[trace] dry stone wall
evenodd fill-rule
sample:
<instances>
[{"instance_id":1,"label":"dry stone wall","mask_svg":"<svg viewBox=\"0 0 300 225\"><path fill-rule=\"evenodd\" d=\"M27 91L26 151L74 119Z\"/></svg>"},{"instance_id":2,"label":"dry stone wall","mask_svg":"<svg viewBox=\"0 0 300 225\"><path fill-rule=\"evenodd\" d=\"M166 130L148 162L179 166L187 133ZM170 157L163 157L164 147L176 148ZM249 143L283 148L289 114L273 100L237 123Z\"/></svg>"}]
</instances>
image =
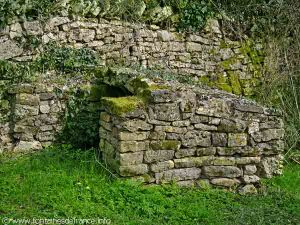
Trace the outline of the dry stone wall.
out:
<instances>
[{"instance_id":1,"label":"dry stone wall","mask_svg":"<svg viewBox=\"0 0 300 225\"><path fill-rule=\"evenodd\" d=\"M146 183L157 184L175 182L181 185L200 185L207 184L230 188L238 187L241 193L248 192L255 192L261 177L270 177L281 173L281 163L284 146L283 139L284 133L282 120L279 113L271 109L262 107L251 101L238 98L234 95L213 89L185 86L178 83L174 83L158 87L153 85L142 96L148 100L145 104L132 97L124 98L105 98L104 103L106 111L101 113L100 124L100 148L102 152L104 161L108 167L123 177L133 177L141 180ZM124 111L124 102L132 106L129 111Z\"/></svg>"},{"instance_id":2,"label":"dry stone wall","mask_svg":"<svg viewBox=\"0 0 300 225\"><path fill-rule=\"evenodd\" d=\"M74 110L73 114L76 114L75 110L79 110L84 113L89 115L90 121L94 121L94 116L100 117L100 98L93 97L93 90L95 86L92 79L85 79L80 76L76 76L71 78L67 78L62 75L52 71L47 74L41 75L41 79L31 83L20 84L12 87L9 91L9 102L7 119L0 121L0 153L9 151L20 152L26 152L34 150L39 150L56 142L63 141L61 137L67 125L66 116L70 110ZM76 93L85 93L86 97L83 99L86 103L84 109L76 108L67 108L71 105L69 103L74 100ZM77 122L78 118L74 118L75 120L70 122Z\"/></svg>"},{"instance_id":3,"label":"dry stone wall","mask_svg":"<svg viewBox=\"0 0 300 225\"><path fill-rule=\"evenodd\" d=\"M32 37L39 40L44 44L53 41L76 48L86 47L91 49L98 53L103 65L117 65L122 64L126 66L135 66L147 68L160 68L171 71L176 73L185 74L196 82L200 81L227 91L240 95L252 95L254 87L258 85L261 76L259 68L262 61L261 50L262 46L258 44L250 47L248 41L243 42L233 41L225 37L224 32L217 20L211 20L203 31L196 33L178 33L174 29L166 30L154 25L133 24L119 21L93 20L80 19L76 20L65 17L55 17L44 23L36 21L12 24L0 32L0 59L16 61L31 61L42 49L42 45L38 48L33 50L29 48Z\"/></svg>"}]
</instances>

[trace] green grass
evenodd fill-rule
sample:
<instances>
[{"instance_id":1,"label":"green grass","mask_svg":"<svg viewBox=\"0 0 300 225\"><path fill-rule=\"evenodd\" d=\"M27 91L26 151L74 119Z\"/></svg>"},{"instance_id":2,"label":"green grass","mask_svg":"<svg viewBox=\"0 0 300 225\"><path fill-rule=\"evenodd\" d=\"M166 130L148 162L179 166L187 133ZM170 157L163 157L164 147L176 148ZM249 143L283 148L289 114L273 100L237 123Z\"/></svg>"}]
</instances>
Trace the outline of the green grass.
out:
<instances>
[{"instance_id":1,"label":"green grass","mask_svg":"<svg viewBox=\"0 0 300 225\"><path fill-rule=\"evenodd\" d=\"M85 152L65 147L58 147L48 149L40 153L14 158L0 157L0 217L19 218L99 218L103 217L111 219L112 224L251 224L300 224L300 166L291 164L286 166L284 175L264 182L267 186L258 196L243 196L215 189L204 190L179 188L175 186L153 187L144 187L136 183L123 180L116 180L111 178L94 159L94 151Z\"/></svg>"}]
</instances>

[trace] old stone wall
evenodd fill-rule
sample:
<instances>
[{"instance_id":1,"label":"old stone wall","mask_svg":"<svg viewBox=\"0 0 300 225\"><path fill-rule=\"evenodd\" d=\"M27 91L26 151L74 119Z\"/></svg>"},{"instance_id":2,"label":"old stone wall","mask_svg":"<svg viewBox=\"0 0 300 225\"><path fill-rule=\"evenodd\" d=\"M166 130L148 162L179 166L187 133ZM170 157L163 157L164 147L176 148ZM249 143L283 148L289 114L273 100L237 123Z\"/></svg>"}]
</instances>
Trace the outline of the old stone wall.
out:
<instances>
[{"instance_id":1,"label":"old stone wall","mask_svg":"<svg viewBox=\"0 0 300 225\"><path fill-rule=\"evenodd\" d=\"M279 113L274 110L263 107L253 102L222 91L202 87L186 86L175 82L162 85L151 84L145 91L139 90L142 101L139 97L103 98L106 111L101 113L100 146L104 161L108 167L123 177L133 177L141 180L146 183L162 184L175 181L181 185L200 185L207 184L230 188L238 187L241 193L248 192L255 192L261 177L270 177L281 172L281 162L284 145L282 140L284 135L283 124Z\"/></svg>"},{"instance_id":2,"label":"old stone wall","mask_svg":"<svg viewBox=\"0 0 300 225\"><path fill-rule=\"evenodd\" d=\"M99 117L100 113L100 96L95 97L94 92L95 86L92 78L84 79L80 76L76 76L71 78L67 78L53 72L46 75L41 75L41 79L31 83L20 84L12 87L9 91L9 102L7 119L0 121L0 153L5 151L24 152L35 150L39 150L58 141L65 141L60 138L63 133L64 129L67 125L66 116L69 110L75 110L72 113L76 115L76 110L80 110L86 114L89 114L90 121L94 121L93 115ZM75 95L80 92L85 93L86 97L83 99L87 102L82 110L80 105L72 108L68 108L70 102L74 100Z\"/></svg>"},{"instance_id":3,"label":"old stone wall","mask_svg":"<svg viewBox=\"0 0 300 225\"><path fill-rule=\"evenodd\" d=\"M260 45L252 46L249 41L240 42L231 40L225 37L224 32L217 20L211 20L203 31L196 33L178 33L174 29L166 30L154 25L132 24L120 21L92 20L80 19L72 20L67 17L55 17L44 23L36 21L12 24L0 32L0 60L23 61L31 61L42 49L43 44L53 41L76 48L86 47L98 52L102 65L110 65L141 66L145 68L159 68L186 75L196 82L200 81L223 90L240 95L252 95L254 87L258 85L261 77L260 68L263 59ZM35 49L28 48L34 40L34 46L41 40L41 45Z\"/></svg>"}]
</instances>

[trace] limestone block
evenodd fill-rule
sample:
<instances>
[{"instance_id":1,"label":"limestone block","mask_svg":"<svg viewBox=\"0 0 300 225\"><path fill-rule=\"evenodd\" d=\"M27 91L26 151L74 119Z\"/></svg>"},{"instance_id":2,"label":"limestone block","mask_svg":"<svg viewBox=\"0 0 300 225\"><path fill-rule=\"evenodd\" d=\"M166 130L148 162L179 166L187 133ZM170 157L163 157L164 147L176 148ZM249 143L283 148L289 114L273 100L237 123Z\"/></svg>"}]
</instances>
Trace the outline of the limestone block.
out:
<instances>
[{"instance_id":1,"label":"limestone block","mask_svg":"<svg viewBox=\"0 0 300 225\"><path fill-rule=\"evenodd\" d=\"M178 127L170 126L166 125L168 126L155 126L155 129L153 129L157 132L163 132L172 133L183 134L187 132L187 128L183 127Z\"/></svg>"},{"instance_id":2,"label":"limestone block","mask_svg":"<svg viewBox=\"0 0 300 225\"><path fill-rule=\"evenodd\" d=\"M232 166L204 166L203 169L204 176L205 175L209 177L220 177L233 178L240 177L242 176L242 172L238 167Z\"/></svg>"},{"instance_id":3,"label":"limestone block","mask_svg":"<svg viewBox=\"0 0 300 225\"><path fill-rule=\"evenodd\" d=\"M239 133L235 134L230 133L228 136L228 146L231 147L237 147L246 146L247 144L248 138L247 134L242 133L238 134Z\"/></svg>"},{"instance_id":4,"label":"limestone block","mask_svg":"<svg viewBox=\"0 0 300 225\"><path fill-rule=\"evenodd\" d=\"M101 112L100 116L100 120L108 123L111 121L111 117L110 114L109 114L106 112Z\"/></svg>"},{"instance_id":5,"label":"limestone block","mask_svg":"<svg viewBox=\"0 0 300 225\"><path fill-rule=\"evenodd\" d=\"M211 133L210 133L206 131L188 131L184 136L182 140L182 145L186 147L194 147L198 146L203 147L207 147L211 146Z\"/></svg>"},{"instance_id":6,"label":"limestone block","mask_svg":"<svg viewBox=\"0 0 300 225\"><path fill-rule=\"evenodd\" d=\"M203 50L203 46L201 44L192 42L186 42L187 50L189 52L201 52Z\"/></svg>"},{"instance_id":7,"label":"limestone block","mask_svg":"<svg viewBox=\"0 0 300 225\"><path fill-rule=\"evenodd\" d=\"M148 171L148 165L146 164L138 164L140 165L136 165L120 166L119 169L119 173L120 175L125 177L141 175L146 174Z\"/></svg>"},{"instance_id":8,"label":"limestone block","mask_svg":"<svg viewBox=\"0 0 300 225\"><path fill-rule=\"evenodd\" d=\"M206 165L210 165L214 158L213 156L204 156L200 157L190 157L178 159L174 159L175 167L178 168L196 167L200 167Z\"/></svg>"},{"instance_id":9,"label":"limestone block","mask_svg":"<svg viewBox=\"0 0 300 225\"><path fill-rule=\"evenodd\" d=\"M38 115L39 111L40 110L36 107L21 105L17 104L15 110L15 114L16 118L20 120L20 119L24 119L26 117L34 116Z\"/></svg>"},{"instance_id":10,"label":"limestone block","mask_svg":"<svg viewBox=\"0 0 300 225\"><path fill-rule=\"evenodd\" d=\"M254 175L244 175L243 179L242 177L243 182L248 184L251 183L257 183L261 180L260 179L258 176Z\"/></svg>"},{"instance_id":11,"label":"limestone block","mask_svg":"<svg viewBox=\"0 0 300 225\"><path fill-rule=\"evenodd\" d=\"M41 101L51 100L55 98L55 94L53 93L40 93L39 96Z\"/></svg>"},{"instance_id":12,"label":"limestone block","mask_svg":"<svg viewBox=\"0 0 300 225\"><path fill-rule=\"evenodd\" d=\"M181 143L180 141L172 140L162 140L160 141L151 141L150 144L150 148L153 150L175 150L175 151L180 149Z\"/></svg>"},{"instance_id":13,"label":"limestone block","mask_svg":"<svg viewBox=\"0 0 300 225\"><path fill-rule=\"evenodd\" d=\"M218 186L226 187L230 188L231 187L236 186L241 183L240 182L238 179L221 178L215 178L211 180L211 184Z\"/></svg>"},{"instance_id":14,"label":"limestone block","mask_svg":"<svg viewBox=\"0 0 300 225\"><path fill-rule=\"evenodd\" d=\"M218 147L217 150L218 154L222 156L231 156L235 154L243 152L241 151L243 150L239 147Z\"/></svg>"},{"instance_id":15,"label":"limestone block","mask_svg":"<svg viewBox=\"0 0 300 225\"><path fill-rule=\"evenodd\" d=\"M195 124L198 123L208 123L209 121L209 117L207 116L193 115L191 118L191 123Z\"/></svg>"},{"instance_id":16,"label":"limestone block","mask_svg":"<svg viewBox=\"0 0 300 225\"><path fill-rule=\"evenodd\" d=\"M11 39L13 39L17 37L22 37L23 34L22 33L23 31L21 26L20 23L15 23L10 26L10 31L9 35Z\"/></svg>"},{"instance_id":17,"label":"limestone block","mask_svg":"<svg viewBox=\"0 0 300 225\"><path fill-rule=\"evenodd\" d=\"M227 146L227 142L228 136L226 133L213 133L212 136L212 145L215 146Z\"/></svg>"},{"instance_id":18,"label":"limestone block","mask_svg":"<svg viewBox=\"0 0 300 225\"><path fill-rule=\"evenodd\" d=\"M162 140L166 138L166 133L162 131L154 131L150 133L149 139L152 140Z\"/></svg>"},{"instance_id":19,"label":"limestone block","mask_svg":"<svg viewBox=\"0 0 300 225\"><path fill-rule=\"evenodd\" d=\"M177 104L173 103L169 103L167 104L156 104L154 107L154 113L153 118L158 120L167 121L173 121L180 120L180 116L179 107Z\"/></svg>"},{"instance_id":20,"label":"limestone block","mask_svg":"<svg viewBox=\"0 0 300 225\"><path fill-rule=\"evenodd\" d=\"M257 172L257 168L256 165L246 165L244 168L244 174L247 175L252 175L256 173Z\"/></svg>"},{"instance_id":21,"label":"limestone block","mask_svg":"<svg viewBox=\"0 0 300 225\"><path fill-rule=\"evenodd\" d=\"M210 40L203 37L199 35L194 34L190 34L187 38L187 41L194 42L195 42L208 45L210 44Z\"/></svg>"},{"instance_id":22,"label":"limestone block","mask_svg":"<svg viewBox=\"0 0 300 225\"><path fill-rule=\"evenodd\" d=\"M140 131L148 131L152 129L153 127L153 125L149 124L146 122L142 120L136 119L132 119L134 120L129 120L121 123L120 126L121 126L125 129L131 132Z\"/></svg>"},{"instance_id":23,"label":"limestone block","mask_svg":"<svg viewBox=\"0 0 300 225\"><path fill-rule=\"evenodd\" d=\"M253 164L257 164L260 163L261 159L260 157L238 157L240 158L236 158L236 164L239 165Z\"/></svg>"},{"instance_id":24,"label":"limestone block","mask_svg":"<svg viewBox=\"0 0 300 225\"><path fill-rule=\"evenodd\" d=\"M43 30L40 22L38 21L33 21L29 22L27 21L23 24L25 31L26 31L28 35L41 35L43 32Z\"/></svg>"},{"instance_id":25,"label":"limestone block","mask_svg":"<svg viewBox=\"0 0 300 225\"><path fill-rule=\"evenodd\" d=\"M253 194L257 194L257 190L253 184L249 184L247 185L246 185L239 189L239 194L244 195Z\"/></svg>"},{"instance_id":26,"label":"limestone block","mask_svg":"<svg viewBox=\"0 0 300 225\"><path fill-rule=\"evenodd\" d=\"M143 160L143 157L144 153L142 152L135 152L133 153L126 153L120 154L120 166L125 166L137 164L142 164Z\"/></svg>"},{"instance_id":27,"label":"limestone block","mask_svg":"<svg viewBox=\"0 0 300 225\"><path fill-rule=\"evenodd\" d=\"M223 157L219 156L221 157L215 157L212 162L212 165L219 166L232 166L236 164L235 157Z\"/></svg>"},{"instance_id":28,"label":"limestone block","mask_svg":"<svg viewBox=\"0 0 300 225\"><path fill-rule=\"evenodd\" d=\"M204 156L215 155L216 151L216 148L214 147L209 147L207 148L198 148L197 151L197 156Z\"/></svg>"},{"instance_id":29,"label":"limestone block","mask_svg":"<svg viewBox=\"0 0 300 225\"><path fill-rule=\"evenodd\" d=\"M279 175L282 174L282 163L283 157L280 155L275 155L277 156L264 157L262 158L260 163L258 165L258 172L259 176L267 178L271 178L275 175Z\"/></svg>"},{"instance_id":30,"label":"limestone block","mask_svg":"<svg viewBox=\"0 0 300 225\"><path fill-rule=\"evenodd\" d=\"M218 128L215 126L208 125L200 123L196 123L198 124L194 124L194 127L197 129L205 131L216 131Z\"/></svg>"},{"instance_id":31,"label":"limestone block","mask_svg":"<svg viewBox=\"0 0 300 225\"><path fill-rule=\"evenodd\" d=\"M159 173L155 173L155 175L156 183L169 182L173 181L190 180L199 178L199 177L201 173L201 169L197 168L186 168L184 169L174 169L166 171Z\"/></svg>"},{"instance_id":32,"label":"limestone block","mask_svg":"<svg viewBox=\"0 0 300 225\"><path fill-rule=\"evenodd\" d=\"M173 159L175 151L173 150L158 150L154 151L152 150L148 150L147 152L146 150L144 157L144 161L148 163L159 162Z\"/></svg>"},{"instance_id":33,"label":"limestone block","mask_svg":"<svg viewBox=\"0 0 300 225\"><path fill-rule=\"evenodd\" d=\"M16 103L18 104L32 106L38 106L39 104L39 97L35 95L23 93L21 93L16 96Z\"/></svg>"},{"instance_id":34,"label":"limestone block","mask_svg":"<svg viewBox=\"0 0 300 225\"><path fill-rule=\"evenodd\" d=\"M40 142L36 141L30 142L24 141L20 141L16 146L14 149L15 152L20 152L34 150L38 150L42 149L42 146Z\"/></svg>"},{"instance_id":35,"label":"limestone block","mask_svg":"<svg viewBox=\"0 0 300 225\"><path fill-rule=\"evenodd\" d=\"M19 47L16 43L16 42L9 40L8 40L3 43L0 44L0 60L4 60L8 59L21 55L23 53L23 49Z\"/></svg>"},{"instance_id":36,"label":"limestone block","mask_svg":"<svg viewBox=\"0 0 300 225\"><path fill-rule=\"evenodd\" d=\"M278 140L283 139L285 133L283 129L267 129L269 130L265 130L258 132L254 133L251 135L256 142L267 142L273 140Z\"/></svg>"},{"instance_id":37,"label":"limestone block","mask_svg":"<svg viewBox=\"0 0 300 225\"><path fill-rule=\"evenodd\" d=\"M119 140L124 141L140 141L148 139L150 133L148 132L136 132L132 133L128 132L119 132L118 136Z\"/></svg>"},{"instance_id":38,"label":"limestone block","mask_svg":"<svg viewBox=\"0 0 300 225\"><path fill-rule=\"evenodd\" d=\"M235 119L230 120L228 119L221 119L221 121L218 127L218 131L232 133L241 133L245 131L247 127L246 124L246 122L241 120Z\"/></svg>"},{"instance_id":39,"label":"limestone block","mask_svg":"<svg viewBox=\"0 0 300 225\"><path fill-rule=\"evenodd\" d=\"M143 141L139 142L135 141L121 141L119 144L119 151L123 153L128 152L134 152L148 150L149 148L149 142L147 141Z\"/></svg>"},{"instance_id":40,"label":"limestone block","mask_svg":"<svg viewBox=\"0 0 300 225\"><path fill-rule=\"evenodd\" d=\"M196 149L179 149L179 150L175 152L175 157L178 158L182 158L186 157L193 156L196 154Z\"/></svg>"},{"instance_id":41,"label":"limestone block","mask_svg":"<svg viewBox=\"0 0 300 225\"><path fill-rule=\"evenodd\" d=\"M39 108L41 113L44 114L48 114L50 111L50 106L47 104L43 104L42 106L41 104Z\"/></svg>"},{"instance_id":42,"label":"limestone block","mask_svg":"<svg viewBox=\"0 0 300 225\"><path fill-rule=\"evenodd\" d=\"M167 160L169 161L160 162L154 163L156 164L151 164L151 171L157 173L164 171L169 170L174 168L174 162L171 160Z\"/></svg>"},{"instance_id":43,"label":"limestone block","mask_svg":"<svg viewBox=\"0 0 300 225\"><path fill-rule=\"evenodd\" d=\"M160 30L158 31L157 32L157 36L159 40L164 42L169 41L175 40L174 39L174 37L172 33L166 30Z\"/></svg>"},{"instance_id":44,"label":"limestone block","mask_svg":"<svg viewBox=\"0 0 300 225\"><path fill-rule=\"evenodd\" d=\"M172 122L172 126L179 127L186 127L190 126L190 121L189 120L185 120L183 121L176 121Z\"/></svg>"},{"instance_id":45,"label":"limestone block","mask_svg":"<svg viewBox=\"0 0 300 225\"><path fill-rule=\"evenodd\" d=\"M54 136L53 132L45 131L47 132L41 132L37 134L37 140L42 141L40 142L52 141L54 140Z\"/></svg>"}]
</instances>

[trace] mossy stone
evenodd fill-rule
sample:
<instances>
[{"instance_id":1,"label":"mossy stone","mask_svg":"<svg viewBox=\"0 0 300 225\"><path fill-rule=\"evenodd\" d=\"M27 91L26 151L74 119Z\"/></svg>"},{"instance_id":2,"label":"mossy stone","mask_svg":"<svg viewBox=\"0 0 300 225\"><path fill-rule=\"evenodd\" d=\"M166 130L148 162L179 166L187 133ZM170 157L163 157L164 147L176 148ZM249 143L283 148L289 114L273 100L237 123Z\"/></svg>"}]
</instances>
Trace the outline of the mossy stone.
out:
<instances>
[{"instance_id":1,"label":"mossy stone","mask_svg":"<svg viewBox=\"0 0 300 225\"><path fill-rule=\"evenodd\" d=\"M162 140L164 141L160 141L152 142L150 145L151 149L154 150L179 150L181 144L180 141L172 140Z\"/></svg>"},{"instance_id":2,"label":"mossy stone","mask_svg":"<svg viewBox=\"0 0 300 225\"><path fill-rule=\"evenodd\" d=\"M104 106L108 108L110 112L116 115L121 116L124 114L131 112L135 110L140 107L144 107L144 103L141 98L140 98L136 96L129 96L127 97L117 97L119 98L106 97L102 98L102 102Z\"/></svg>"},{"instance_id":3,"label":"mossy stone","mask_svg":"<svg viewBox=\"0 0 300 225\"><path fill-rule=\"evenodd\" d=\"M237 95L241 95L242 94L242 90L239 80L239 76L232 71L228 71L230 83L231 89L232 87L232 92Z\"/></svg>"}]
</instances>

